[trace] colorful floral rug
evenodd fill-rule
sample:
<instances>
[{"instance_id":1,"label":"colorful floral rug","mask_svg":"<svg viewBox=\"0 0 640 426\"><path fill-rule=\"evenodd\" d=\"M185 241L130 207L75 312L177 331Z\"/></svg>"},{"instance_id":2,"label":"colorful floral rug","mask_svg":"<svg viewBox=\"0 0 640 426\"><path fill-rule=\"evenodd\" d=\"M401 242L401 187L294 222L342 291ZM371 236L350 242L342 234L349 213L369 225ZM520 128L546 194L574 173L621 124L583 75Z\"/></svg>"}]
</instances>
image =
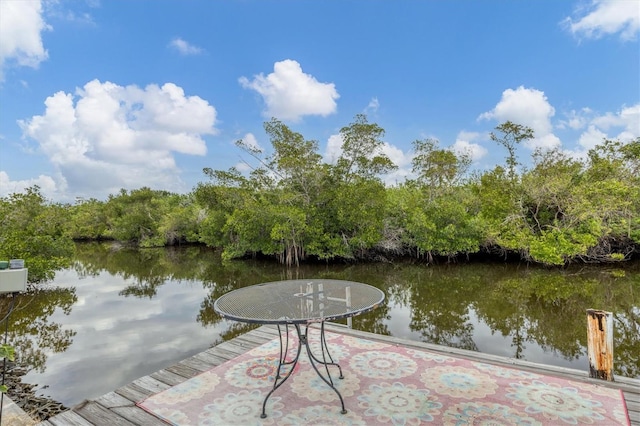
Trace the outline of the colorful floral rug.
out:
<instances>
[{"instance_id":1,"label":"colorful floral rug","mask_svg":"<svg viewBox=\"0 0 640 426\"><path fill-rule=\"evenodd\" d=\"M272 389L279 351L278 339L271 341L240 356L139 403L140 407L171 424L178 425L414 425L430 423L436 425L571 425L584 424L607 425L629 425L627 411L620 391L598 386L531 373L332 333L326 333L332 357L339 361L344 373L344 379L338 379L337 367L330 367L334 382L344 399L348 414L341 414L340 398L316 374L303 350L297 370L267 401L265 420L260 418L264 397ZM315 329L310 335L310 341L318 340Z\"/></svg>"}]
</instances>

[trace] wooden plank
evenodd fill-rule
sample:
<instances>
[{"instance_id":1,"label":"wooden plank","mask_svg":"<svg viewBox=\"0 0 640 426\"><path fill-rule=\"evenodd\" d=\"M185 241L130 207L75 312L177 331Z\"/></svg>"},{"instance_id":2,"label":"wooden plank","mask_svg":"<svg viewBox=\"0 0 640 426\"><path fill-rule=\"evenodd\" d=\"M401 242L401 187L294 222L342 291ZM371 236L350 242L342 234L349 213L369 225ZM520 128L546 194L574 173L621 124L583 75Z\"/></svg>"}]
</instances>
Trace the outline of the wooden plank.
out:
<instances>
[{"instance_id":1,"label":"wooden plank","mask_svg":"<svg viewBox=\"0 0 640 426\"><path fill-rule=\"evenodd\" d=\"M222 360L220 358L213 354L211 354L205 351L198 354L193 357L209 365L209 369L213 368L221 364L220 360Z\"/></svg>"},{"instance_id":2,"label":"wooden plank","mask_svg":"<svg viewBox=\"0 0 640 426\"><path fill-rule=\"evenodd\" d=\"M623 390L623 396L628 403L638 404L640 407L640 396L636 393L628 392L624 392ZM638 392L638 390L635 391Z\"/></svg>"},{"instance_id":3,"label":"wooden plank","mask_svg":"<svg viewBox=\"0 0 640 426\"><path fill-rule=\"evenodd\" d=\"M104 407L109 409L114 408L128 406L135 406L134 402L118 394L114 391L112 391L94 400L94 401L98 403Z\"/></svg>"},{"instance_id":4,"label":"wooden plank","mask_svg":"<svg viewBox=\"0 0 640 426\"><path fill-rule=\"evenodd\" d=\"M174 365L165 369L165 370L175 374L183 377L190 378L195 376L200 373L200 371L192 368L180 362L180 363Z\"/></svg>"},{"instance_id":5,"label":"wooden plank","mask_svg":"<svg viewBox=\"0 0 640 426\"><path fill-rule=\"evenodd\" d=\"M216 350L222 355L231 359L235 358L247 352L254 347L243 346L235 342L227 342L230 343L222 347L216 347Z\"/></svg>"},{"instance_id":6,"label":"wooden plank","mask_svg":"<svg viewBox=\"0 0 640 426\"><path fill-rule=\"evenodd\" d=\"M134 405L130 407L119 407L111 409L115 413L137 425L148 426L167 426L167 423L161 420L155 416L140 408Z\"/></svg>"},{"instance_id":7,"label":"wooden plank","mask_svg":"<svg viewBox=\"0 0 640 426\"><path fill-rule=\"evenodd\" d=\"M150 377L172 386L174 386L185 381L191 377L186 377L167 370L160 370L151 374Z\"/></svg>"},{"instance_id":8,"label":"wooden plank","mask_svg":"<svg viewBox=\"0 0 640 426\"><path fill-rule=\"evenodd\" d=\"M154 394L153 392L150 392L146 389L137 385L131 383L116 390L115 392L125 398L126 398L134 403L145 400L148 397Z\"/></svg>"},{"instance_id":9,"label":"wooden plank","mask_svg":"<svg viewBox=\"0 0 640 426\"><path fill-rule=\"evenodd\" d=\"M83 417L73 411L66 411L53 417L48 419L51 424L55 426L91 426L92 424L87 420Z\"/></svg>"},{"instance_id":10,"label":"wooden plank","mask_svg":"<svg viewBox=\"0 0 640 426\"><path fill-rule=\"evenodd\" d=\"M90 424L102 426L138 426L118 415L111 410L108 409L93 401L90 401L75 408L74 411L86 419Z\"/></svg>"},{"instance_id":11,"label":"wooden plank","mask_svg":"<svg viewBox=\"0 0 640 426\"><path fill-rule=\"evenodd\" d=\"M142 401L148 397L171 387L171 386L148 376L144 376L123 387L119 388L114 392L134 402Z\"/></svg>"},{"instance_id":12,"label":"wooden plank","mask_svg":"<svg viewBox=\"0 0 640 426\"><path fill-rule=\"evenodd\" d=\"M223 351L227 351L231 354L233 354L232 358L241 355L247 351L242 347L231 341L227 341L220 344L216 346L216 348Z\"/></svg>"},{"instance_id":13,"label":"wooden plank","mask_svg":"<svg viewBox=\"0 0 640 426\"><path fill-rule=\"evenodd\" d=\"M166 426L166 423L157 418L151 414L141 409L128 399L123 397L115 392L109 392L94 401L98 403L102 406L109 409L125 419L137 425L162 426Z\"/></svg>"},{"instance_id":14,"label":"wooden plank","mask_svg":"<svg viewBox=\"0 0 640 426\"><path fill-rule=\"evenodd\" d=\"M268 326L264 326L265 328L262 328L262 327L258 329L251 332L256 334L254 336L264 338L266 342L273 339L278 337L278 334L277 329L273 328L266 328Z\"/></svg>"},{"instance_id":15,"label":"wooden plank","mask_svg":"<svg viewBox=\"0 0 640 426\"><path fill-rule=\"evenodd\" d=\"M125 425L160 426L165 424L154 416L138 407L134 403L183 381L237 356L278 336L277 328L273 326L263 326L202 352L177 364L136 380L128 385L102 396L94 401L83 403L76 409L80 414L69 411L52 418L41 426L56 426ZM628 378L616 378L615 382L590 379L587 372L539 364L486 354L407 340L349 329L341 325L328 324L326 330L389 344L430 351L432 352L534 372L539 374L554 375L601 386L623 390L624 397L628 408L632 426L640 426L640 380Z\"/></svg>"},{"instance_id":16,"label":"wooden plank","mask_svg":"<svg viewBox=\"0 0 640 426\"><path fill-rule=\"evenodd\" d=\"M467 350L414 341L410 341L390 336L384 336L352 329L338 329L332 324L326 326L327 331L332 331L352 336L410 348L420 349L479 362L485 362L532 372L544 375L553 375L596 385L619 389L631 392L640 392L640 380L626 377L619 377L613 382L589 378L588 372L584 371L535 363L528 361L509 358Z\"/></svg>"},{"instance_id":17,"label":"wooden plank","mask_svg":"<svg viewBox=\"0 0 640 426\"><path fill-rule=\"evenodd\" d=\"M210 369L210 366L206 363L196 358L191 357L180 362L180 364L182 364L197 371L199 373L206 371Z\"/></svg>"},{"instance_id":18,"label":"wooden plank","mask_svg":"<svg viewBox=\"0 0 640 426\"><path fill-rule=\"evenodd\" d=\"M629 412L640 412L640 403L633 401L629 401L625 399L625 401L627 408Z\"/></svg>"},{"instance_id":19,"label":"wooden plank","mask_svg":"<svg viewBox=\"0 0 640 426\"><path fill-rule=\"evenodd\" d=\"M238 336L240 337L242 342L243 342L247 345L253 345L251 348L259 346L273 339L273 337L269 338L265 338L259 335L255 334L251 334L247 333L246 335Z\"/></svg>"},{"instance_id":20,"label":"wooden plank","mask_svg":"<svg viewBox=\"0 0 640 426\"><path fill-rule=\"evenodd\" d=\"M243 347L254 347L259 344L254 340L256 339L251 337L253 336L249 334L245 334L237 337L227 342Z\"/></svg>"},{"instance_id":21,"label":"wooden plank","mask_svg":"<svg viewBox=\"0 0 640 426\"><path fill-rule=\"evenodd\" d=\"M221 354L215 350L217 349L214 348L206 350L205 353L212 357L216 359L216 365L220 365L227 361L229 361L228 354L226 355L228 356L219 355Z\"/></svg>"}]
</instances>

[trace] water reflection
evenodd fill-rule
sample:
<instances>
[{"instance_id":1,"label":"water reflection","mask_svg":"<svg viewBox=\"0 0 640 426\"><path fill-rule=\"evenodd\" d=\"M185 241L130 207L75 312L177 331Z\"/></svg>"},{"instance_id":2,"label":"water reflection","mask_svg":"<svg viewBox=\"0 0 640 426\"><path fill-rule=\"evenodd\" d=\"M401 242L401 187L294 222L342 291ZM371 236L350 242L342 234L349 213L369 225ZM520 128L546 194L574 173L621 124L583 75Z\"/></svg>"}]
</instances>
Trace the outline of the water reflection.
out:
<instances>
[{"instance_id":1,"label":"water reflection","mask_svg":"<svg viewBox=\"0 0 640 426\"><path fill-rule=\"evenodd\" d=\"M55 288L34 294L30 303L23 302L12 318L12 340L31 370L24 380L49 386L45 393L66 405L75 405L84 399L100 396L142 376L173 364L212 345L246 332L256 326L223 320L213 310L214 301L226 292L252 284L286 279L327 278L365 282L383 290L387 296L387 305L352 319L354 328L378 333L584 370L589 369L586 354L586 310L590 307L614 312L615 374L640 378L640 264L628 265L626 271L615 271L605 268L557 271L500 264L426 266L413 264L337 265L309 265L293 270L273 263L256 261L223 262L215 251L197 247L133 250L101 244L79 245L77 262L73 268L56 274ZM96 372L104 372L96 381Z\"/></svg>"},{"instance_id":2,"label":"water reflection","mask_svg":"<svg viewBox=\"0 0 640 426\"><path fill-rule=\"evenodd\" d=\"M8 314L8 328L6 323L1 323L3 333L7 328L6 340L8 345L12 346L16 352L15 366L25 370L41 372L45 370L48 354L64 352L72 343L76 332L72 329L66 328L59 322L52 321L51 316L58 309L63 315L69 315L73 306L77 301L75 289L71 288L47 288L31 294L20 294L0 298L0 317L5 318Z\"/></svg>"}]
</instances>

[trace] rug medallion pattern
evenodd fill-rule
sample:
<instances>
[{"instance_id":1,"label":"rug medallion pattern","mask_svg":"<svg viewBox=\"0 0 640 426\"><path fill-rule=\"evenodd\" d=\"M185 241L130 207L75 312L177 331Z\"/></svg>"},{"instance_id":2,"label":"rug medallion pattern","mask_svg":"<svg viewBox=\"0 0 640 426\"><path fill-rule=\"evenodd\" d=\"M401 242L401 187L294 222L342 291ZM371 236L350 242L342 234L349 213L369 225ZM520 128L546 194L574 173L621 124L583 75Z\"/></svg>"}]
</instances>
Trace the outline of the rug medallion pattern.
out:
<instances>
[{"instance_id":1,"label":"rug medallion pattern","mask_svg":"<svg viewBox=\"0 0 640 426\"><path fill-rule=\"evenodd\" d=\"M336 367L330 367L336 387L344 398L348 414L341 414L338 396L315 374L304 352L291 378L273 393L267 404L267 419L260 418L263 399L272 387L276 372L279 347L277 339L145 400L137 405L173 425L338 425L361 426L376 425L410 426L423 424L446 425L629 425L621 391L442 355L328 332L327 339L332 355L342 366L345 378L340 381Z\"/></svg>"}]
</instances>

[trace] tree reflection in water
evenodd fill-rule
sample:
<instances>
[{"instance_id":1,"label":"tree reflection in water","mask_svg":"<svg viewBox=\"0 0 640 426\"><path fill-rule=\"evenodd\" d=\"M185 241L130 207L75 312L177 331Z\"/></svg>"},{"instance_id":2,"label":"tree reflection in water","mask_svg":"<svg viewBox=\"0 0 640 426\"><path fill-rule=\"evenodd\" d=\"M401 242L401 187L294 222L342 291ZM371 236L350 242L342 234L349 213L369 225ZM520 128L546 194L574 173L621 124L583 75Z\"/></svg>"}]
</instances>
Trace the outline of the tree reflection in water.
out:
<instances>
[{"instance_id":1,"label":"tree reflection in water","mask_svg":"<svg viewBox=\"0 0 640 426\"><path fill-rule=\"evenodd\" d=\"M640 378L640 263L625 266L623 271L604 267L588 268L548 269L507 264L470 264L426 265L414 262L391 264L312 264L288 269L274 262L253 260L224 262L216 251L200 247L137 250L101 244L80 244L75 265L84 304L74 318L73 311L77 299L74 288L48 288L33 295L22 295L12 318L10 344L16 346L20 362L30 369L44 371L48 354L66 351L76 339L74 363L91 366L84 348L100 358L101 343L125 347L136 353L109 354L110 368L130 381L176 362L209 346L245 333L256 326L222 319L212 308L216 299L229 291L258 283L290 279L323 278L364 282L384 290L387 298L382 307L353 319L353 328L376 333L414 339L431 343L583 369L587 369L586 352L586 308L604 309L614 313L614 374ZM86 398L94 381L85 384L77 382L78 394ZM67 318L86 334L79 336L64 322ZM84 380L83 369L77 366L74 381ZM137 313L127 318L115 318L115 312ZM64 313L53 322L49 318L57 309ZM115 390L117 384L106 389L94 390L100 394ZM75 394L68 397L72 404L80 402ZM109 289L100 292L102 283L108 283ZM0 300L0 307L6 307L6 300ZM86 325L79 318L95 322Z\"/></svg>"},{"instance_id":2,"label":"tree reflection in water","mask_svg":"<svg viewBox=\"0 0 640 426\"><path fill-rule=\"evenodd\" d=\"M0 297L0 311L3 318L8 313L11 303L10 297L16 297L14 308L8 319L9 323L8 328L7 343L15 348L16 356L16 365L28 371L34 370L43 371L46 367L47 354L64 352L72 343L76 332L59 323L51 322L49 318L55 310L59 309L67 315L71 312L72 307L77 301L74 288L46 288L29 293L10 296ZM4 332L5 324L1 324Z\"/></svg>"}]
</instances>

